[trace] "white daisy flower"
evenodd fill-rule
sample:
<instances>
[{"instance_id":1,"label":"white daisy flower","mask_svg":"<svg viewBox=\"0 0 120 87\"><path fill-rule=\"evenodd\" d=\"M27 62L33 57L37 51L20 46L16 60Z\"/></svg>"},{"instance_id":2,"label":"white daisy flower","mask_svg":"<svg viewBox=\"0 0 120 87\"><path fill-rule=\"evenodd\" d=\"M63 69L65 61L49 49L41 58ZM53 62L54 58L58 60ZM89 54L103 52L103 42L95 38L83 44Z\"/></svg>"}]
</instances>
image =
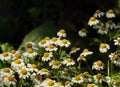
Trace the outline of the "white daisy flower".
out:
<instances>
[{"instance_id":1,"label":"white daisy flower","mask_svg":"<svg viewBox=\"0 0 120 87\"><path fill-rule=\"evenodd\" d=\"M75 53L80 50L80 48L74 47L72 47L70 52L68 53L70 54Z\"/></svg>"},{"instance_id":2,"label":"white daisy flower","mask_svg":"<svg viewBox=\"0 0 120 87\"><path fill-rule=\"evenodd\" d=\"M86 56L89 55L93 54L93 52L88 50L89 49L84 48L86 49L83 49L83 51L80 55Z\"/></svg>"},{"instance_id":3,"label":"white daisy flower","mask_svg":"<svg viewBox=\"0 0 120 87\"><path fill-rule=\"evenodd\" d=\"M10 53L12 56L13 58L15 54L20 52L18 51L17 51L14 49L13 48L10 52Z\"/></svg>"},{"instance_id":4,"label":"white daisy flower","mask_svg":"<svg viewBox=\"0 0 120 87\"><path fill-rule=\"evenodd\" d=\"M118 45L119 47L120 43L120 37L116 38L118 39L114 39L114 45Z\"/></svg>"},{"instance_id":5,"label":"white daisy flower","mask_svg":"<svg viewBox=\"0 0 120 87\"><path fill-rule=\"evenodd\" d=\"M115 14L112 9L108 10L106 13L106 17L109 18L115 18Z\"/></svg>"},{"instance_id":6,"label":"white daisy flower","mask_svg":"<svg viewBox=\"0 0 120 87\"><path fill-rule=\"evenodd\" d=\"M3 76L7 75L5 76L12 75L14 74L14 71L8 67L4 67L6 68L2 68L0 71L0 76L1 76L5 75Z\"/></svg>"},{"instance_id":7,"label":"white daisy flower","mask_svg":"<svg viewBox=\"0 0 120 87\"><path fill-rule=\"evenodd\" d=\"M95 18L99 18L103 16L104 16L105 13L100 11L101 10L96 10L94 16Z\"/></svg>"},{"instance_id":8,"label":"white daisy flower","mask_svg":"<svg viewBox=\"0 0 120 87\"><path fill-rule=\"evenodd\" d=\"M113 83L113 87L120 87L120 80L114 80Z\"/></svg>"},{"instance_id":9,"label":"white daisy flower","mask_svg":"<svg viewBox=\"0 0 120 87\"><path fill-rule=\"evenodd\" d=\"M88 25L90 26L94 25L96 25L100 22L94 17L91 17L88 22Z\"/></svg>"},{"instance_id":10,"label":"white daisy flower","mask_svg":"<svg viewBox=\"0 0 120 87\"><path fill-rule=\"evenodd\" d=\"M92 68L93 69L99 70L103 70L104 68L104 64L101 60L97 60L99 61L94 62Z\"/></svg>"},{"instance_id":11,"label":"white daisy flower","mask_svg":"<svg viewBox=\"0 0 120 87\"><path fill-rule=\"evenodd\" d=\"M17 52L17 53L14 54L12 58L13 60L17 59L21 59L22 57L22 55L21 54Z\"/></svg>"},{"instance_id":12,"label":"white daisy flower","mask_svg":"<svg viewBox=\"0 0 120 87\"><path fill-rule=\"evenodd\" d=\"M49 45L50 43L45 39L44 39L40 40L40 42L38 44L39 47L45 47Z\"/></svg>"},{"instance_id":13,"label":"white daisy flower","mask_svg":"<svg viewBox=\"0 0 120 87\"><path fill-rule=\"evenodd\" d=\"M61 82L56 82L56 87L64 87L63 83Z\"/></svg>"},{"instance_id":14,"label":"white daisy flower","mask_svg":"<svg viewBox=\"0 0 120 87\"><path fill-rule=\"evenodd\" d=\"M120 66L120 58L118 54L116 53L111 53L109 56L110 60L117 66Z\"/></svg>"},{"instance_id":15,"label":"white daisy flower","mask_svg":"<svg viewBox=\"0 0 120 87\"><path fill-rule=\"evenodd\" d=\"M36 44L35 42L30 41L25 43L25 48L27 49L31 48L32 49L37 49Z\"/></svg>"},{"instance_id":16,"label":"white daisy flower","mask_svg":"<svg viewBox=\"0 0 120 87\"><path fill-rule=\"evenodd\" d=\"M61 37L66 37L67 35L64 29L63 29L59 30L59 32L57 33L57 37L58 35L61 39Z\"/></svg>"},{"instance_id":17,"label":"white daisy flower","mask_svg":"<svg viewBox=\"0 0 120 87\"><path fill-rule=\"evenodd\" d=\"M51 52L46 52L43 54L42 61L47 61L51 60L51 57L53 57L53 53Z\"/></svg>"},{"instance_id":18,"label":"white daisy flower","mask_svg":"<svg viewBox=\"0 0 120 87\"><path fill-rule=\"evenodd\" d=\"M92 84L87 84L87 87L99 87L95 84L91 83Z\"/></svg>"},{"instance_id":19,"label":"white daisy flower","mask_svg":"<svg viewBox=\"0 0 120 87\"><path fill-rule=\"evenodd\" d=\"M63 64L67 65L65 66L70 66L75 64L75 61L71 58L70 57L66 58L63 62Z\"/></svg>"},{"instance_id":20,"label":"white daisy flower","mask_svg":"<svg viewBox=\"0 0 120 87\"><path fill-rule=\"evenodd\" d=\"M115 23L111 20L108 20L105 25L106 27L106 29L112 29L110 30L115 29L117 28L117 27Z\"/></svg>"},{"instance_id":21,"label":"white daisy flower","mask_svg":"<svg viewBox=\"0 0 120 87\"><path fill-rule=\"evenodd\" d=\"M23 56L33 58L38 55L37 52L36 53L33 49L29 48L28 50L27 48L27 51L23 53Z\"/></svg>"},{"instance_id":22,"label":"white daisy flower","mask_svg":"<svg viewBox=\"0 0 120 87\"><path fill-rule=\"evenodd\" d=\"M65 83L64 87L72 87L73 83L69 81L65 81L64 85Z\"/></svg>"},{"instance_id":23,"label":"white daisy flower","mask_svg":"<svg viewBox=\"0 0 120 87\"><path fill-rule=\"evenodd\" d=\"M9 52L4 52L0 54L0 60L3 61L5 60L6 61L11 59L11 56Z\"/></svg>"},{"instance_id":24,"label":"white daisy flower","mask_svg":"<svg viewBox=\"0 0 120 87\"><path fill-rule=\"evenodd\" d=\"M99 51L102 53L106 53L110 48L110 46L109 45L105 43L101 43L99 47Z\"/></svg>"},{"instance_id":25,"label":"white daisy flower","mask_svg":"<svg viewBox=\"0 0 120 87\"><path fill-rule=\"evenodd\" d=\"M37 74L44 75L48 75L49 73L49 71L45 68L41 68L43 69L39 70Z\"/></svg>"},{"instance_id":26,"label":"white daisy flower","mask_svg":"<svg viewBox=\"0 0 120 87\"><path fill-rule=\"evenodd\" d=\"M28 70L31 72L35 71L36 73L38 71L37 66L36 64L27 64Z\"/></svg>"},{"instance_id":27,"label":"white daisy flower","mask_svg":"<svg viewBox=\"0 0 120 87\"><path fill-rule=\"evenodd\" d=\"M71 45L70 41L66 39L63 39L59 41L58 44L60 47L69 47Z\"/></svg>"},{"instance_id":28,"label":"white daisy flower","mask_svg":"<svg viewBox=\"0 0 120 87\"><path fill-rule=\"evenodd\" d=\"M100 19L99 22L99 23L95 25L93 25L93 28L96 29L96 30L102 28L100 27L105 25L104 24Z\"/></svg>"},{"instance_id":29,"label":"white daisy flower","mask_svg":"<svg viewBox=\"0 0 120 87\"><path fill-rule=\"evenodd\" d=\"M51 51L49 52L53 51L56 51L58 48L52 44L50 44L44 49L47 51Z\"/></svg>"},{"instance_id":30,"label":"white daisy flower","mask_svg":"<svg viewBox=\"0 0 120 87\"><path fill-rule=\"evenodd\" d=\"M72 83L76 83L80 84L84 82L82 76L80 75L76 75L76 76L72 78Z\"/></svg>"},{"instance_id":31,"label":"white daisy flower","mask_svg":"<svg viewBox=\"0 0 120 87\"><path fill-rule=\"evenodd\" d=\"M87 32L86 28L82 28L82 29L78 31L78 35L82 37L86 37L87 36Z\"/></svg>"},{"instance_id":32,"label":"white daisy flower","mask_svg":"<svg viewBox=\"0 0 120 87\"><path fill-rule=\"evenodd\" d=\"M58 42L60 39L56 37L52 37L50 41L50 44L55 44L57 47L58 43Z\"/></svg>"},{"instance_id":33,"label":"white daisy flower","mask_svg":"<svg viewBox=\"0 0 120 87\"><path fill-rule=\"evenodd\" d=\"M103 79L102 75L99 73L95 75L93 75L94 81L96 83L102 83Z\"/></svg>"},{"instance_id":34,"label":"white daisy flower","mask_svg":"<svg viewBox=\"0 0 120 87\"><path fill-rule=\"evenodd\" d=\"M77 61L86 61L86 56L80 54L78 58L77 57Z\"/></svg>"},{"instance_id":35,"label":"white daisy flower","mask_svg":"<svg viewBox=\"0 0 120 87\"><path fill-rule=\"evenodd\" d=\"M85 71L86 72L82 73L82 76L83 80L85 83L92 82L92 80L89 76L89 72Z\"/></svg>"},{"instance_id":36,"label":"white daisy flower","mask_svg":"<svg viewBox=\"0 0 120 87\"><path fill-rule=\"evenodd\" d=\"M58 62L60 61L54 60L52 60L49 64L49 66L52 66L52 69L60 69L58 68L62 65Z\"/></svg>"},{"instance_id":37,"label":"white daisy flower","mask_svg":"<svg viewBox=\"0 0 120 87\"><path fill-rule=\"evenodd\" d=\"M101 26L97 32L99 34L103 35L108 33L108 29L105 28L105 26Z\"/></svg>"}]
</instances>

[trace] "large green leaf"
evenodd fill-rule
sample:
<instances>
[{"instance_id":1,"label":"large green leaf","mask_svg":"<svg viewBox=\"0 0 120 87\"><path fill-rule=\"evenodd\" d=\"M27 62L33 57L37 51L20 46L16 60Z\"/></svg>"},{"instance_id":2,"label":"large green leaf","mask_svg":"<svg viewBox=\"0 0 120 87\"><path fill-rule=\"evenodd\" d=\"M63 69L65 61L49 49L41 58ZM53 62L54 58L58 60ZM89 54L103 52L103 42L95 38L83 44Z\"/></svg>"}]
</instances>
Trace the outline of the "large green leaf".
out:
<instances>
[{"instance_id":1,"label":"large green leaf","mask_svg":"<svg viewBox=\"0 0 120 87\"><path fill-rule=\"evenodd\" d=\"M59 28L56 27L53 21L52 22L48 21L50 22L46 22L34 29L29 33L24 37L26 38L24 38L22 43L18 49L19 51L23 46L24 48L24 44L29 41L33 41L37 43L38 42L42 39L47 36L52 37L52 36L56 36L57 31L58 33Z\"/></svg>"}]
</instances>

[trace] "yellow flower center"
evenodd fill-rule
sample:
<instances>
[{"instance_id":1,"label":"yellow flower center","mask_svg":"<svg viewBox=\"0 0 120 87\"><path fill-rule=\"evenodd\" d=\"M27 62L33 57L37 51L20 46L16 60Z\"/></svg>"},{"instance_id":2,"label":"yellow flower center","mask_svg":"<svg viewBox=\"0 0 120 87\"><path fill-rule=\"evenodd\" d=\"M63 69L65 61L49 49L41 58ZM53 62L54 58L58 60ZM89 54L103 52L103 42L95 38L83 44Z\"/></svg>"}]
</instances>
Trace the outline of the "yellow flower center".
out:
<instances>
[{"instance_id":1,"label":"yellow flower center","mask_svg":"<svg viewBox=\"0 0 120 87\"><path fill-rule=\"evenodd\" d=\"M33 53L33 49L29 49L28 48L27 53Z\"/></svg>"},{"instance_id":2,"label":"yellow flower center","mask_svg":"<svg viewBox=\"0 0 120 87\"><path fill-rule=\"evenodd\" d=\"M111 9L107 11L109 12L107 13L113 13L113 10Z\"/></svg>"},{"instance_id":3,"label":"yellow flower center","mask_svg":"<svg viewBox=\"0 0 120 87\"><path fill-rule=\"evenodd\" d=\"M86 28L82 28L81 31L82 32L86 32L87 31Z\"/></svg>"},{"instance_id":4,"label":"yellow flower center","mask_svg":"<svg viewBox=\"0 0 120 87\"><path fill-rule=\"evenodd\" d=\"M91 21L95 21L95 17L92 17L88 20Z\"/></svg>"},{"instance_id":5,"label":"yellow flower center","mask_svg":"<svg viewBox=\"0 0 120 87\"><path fill-rule=\"evenodd\" d=\"M67 85L71 82L69 81L67 81L66 80L65 85Z\"/></svg>"},{"instance_id":6,"label":"yellow flower center","mask_svg":"<svg viewBox=\"0 0 120 87\"><path fill-rule=\"evenodd\" d=\"M84 72L84 76L87 77L89 76L89 73L88 72Z\"/></svg>"},{"instance_id":7,"label":"yellow flower center","mask_svg":"<svg viewBox=\"0 0 120 87\"><path fill-rule=\"evenodd\" d=\"M100 28L103 32L105 30L105 26L103 26Z\"/></svg>"},{"instance_id":8,"label":"yellow flower center","mask_svg":"<svg viewBox=\"0 0 120 87\"><path fill-rule=\"evenodd\" d=\"M87 87L94 87L94 85L92 84L88 84Z\"/></svg>"},{"instance_id":9,"label":"yellow flower center","mask_svg":"<svg viewBox=\"0 0 120 87\"><path fill-rule=\"evenodd\" d=\"M88 49L84 49L83 52L89 52L89 50Z\"/></svg>"},{"instance_id":10,"label":"yellow flower center","mask_svg":"<svg viewBox=\"0 0 120 87\"><path fill-rule=\"evenodd\" d=\"M52 62L52 65L58 65L58 61L56 60Z\"/></svg>"},{"instance_id":11,"label":"yellow flower center","mask_svg":"<svg viewBox=\"0 0 120 87\"><path fill-rule=\"evenodd\" d=\"M71 58L67 58L66 60L67 62L71 62L73 60Z\"/></svg>"},{"instance_id":12,"label":"yellow flower center","mask_svg":"<svg viewBox=\"0 0 120 87\"><path fill-rule=\"evenodd\" d=\"M53 86L54 85L54 81L50 80L48 83L49 86Z\"/></svg>"},{"instance_id":13,"label":"yellow flower center","mask_svg":"<svg viewBox=\"0 0 120 87\"><path fill-rule=\"evenodd\" d=\"M8 80L10 81L14 81L14 78L12 76L8 76Z\"/></svg>"},{"instance_id":14,"label":"yellow flower center","mask_svg":"<svg viewBox=\"0 0 120 87\"><path fill-rule=\"evenodd\" d=\"M45 38L44 40L43 38L40 42L41 44L45 44L46 42Z\"/></svg>"},{"instance_id":15,"label":"yellow flower center","mask_svg":"<svg viewBox=\"0 0 120 87\"><path fill-rule=\"evenodd\" d=\"M65 33L65 31L66 30L62 29L58 32L63 33Z\"/></svg>"},{"instance_id":16,"label":"yellow flower center","mask_svg":"<svg viewBox=\"0 0 120 87\"><path fill-rule=\"evenodd\" d=\"M98 60L97 63L98 66L101 66L102 65L102 61Z\"/></svg>"},{"instance_id":17,"label":"yellow flower center","mask_svg":"<svg viewBox=\"0 0 120 87\"><path fill-rule=\"evenodd\" d=\"M102 75L101 74L97 74L96 77L98 79L100 79Z\"/></svg>"},{"instance_id":18,"label":"yellow flower center","mask_svg":"<svg viewBox=\"0 0 120 87\"><path fill-rule=\"evenodd\" d=\"M3 52L2 54L4 57L8 56L8 53L7 52Z\"/></svg>"},{"instance_id":19,"label":"yellow flower center","mask_svg":"<svg viewBox=\"0 0 120 87\"><path fill-rule=\"evenodd\" d=\"M21 61L17 59L18 60L14 60L14 61L16 64L20 64L21 62Z\"/></svg>"},{"instance_id":20,"label":"yellow flower center","mask_svg":"<svg viewBox=\"0 0 120 87\"><path fill-rule=\"evenodd\" d=\"M31 64L32 68L36 68L37 67L36 64L32 64L32 66Z\"/></svg>"},{"instance_id":21,"label":"yellow flower center","mask_svg":"<svg viewBox=\"0 0 120 87\"><path fill-rule=\"evenodd\" d=\"M15 56L16 58L20 58L21 56L21 54L20 53L16 53Z\"/></svg>"},{"instance_id":22,"label":"yellow flower center","mask_svg":"<svg viewBox=\"0 0 120 87\"><path fill-rule=\"evenodd\" d=\"M3 68L3 70L6 74L7 73L10 71L9 68Z\"/></svg>"},{"instance_id":23,"label":"yellow flower center","mask_svg":"<svg viewBox=\"0 0 120 87\"><path fill-rule=\"evenodd\" d=\"M102 12L99 10L94 11L97 13L98 13Z\"/></svg>"},{"instance_id":24,"label":"yellow flower center","mask_svg":"<svg viewBox=\"0 0 120 87\"><path fill-rule=\"evenodd\" d=\"M46 58L50 55L49 54L48 52L45 52L43 56Z\"/></svg>"},{"instance_id":25,"label":"yellow flower center","mask_svg":"<svg viewBox=\"0 0 120 87\"><path fill-rule=\"evenodd\" d=\"M39 71L43 72L47 72L47 69L43 68Z\"/></svg>"},{"instance_id":26,"label":"yellow flower center","mask_svg":"<svg viewBox=\"0 0 120 87\"><path fill-rule=\"evenodd\" d=\"M27 70L25 69L21 69L21 73L24 75L27 74Z\"/></svg>"},{"instance_id":27,"label":"yellow flower center","mask_svg":"<svg viewBox=\"0 0 120 87\"><path fill-rule=\"evenodd\" d=\"M27 48L32 48L32 45L33 44L29 43L25 46L27 46Z\"/></svg>"},{"instance_id":28,"label":"yellow flower center","mask_svg":"<svg viewBox=\"0 0 120 87\"><path fill-rule=\"evenodd\" d=\"M67 40L65 39L63 39L62 42L63 44L67 44Z\"/></svg>"},{"instance_id":29,"label":"yellow flower center","mask_svg":"<svg viewBox=\"0 0 120 87\"><path fill-rule=\"evenodd\" d=\"M100 44L100 48L106 48L106 44L102 43Z\"/></svg>"},{"instance_id":30,"label":"yellow flower center","mask_svg":"<svg viewBox=\"0 0 120 87\"><path fill-rule=\"evenodd\" d=\"M112 20L108 20L107 23L111 25L113 23Z\"/></svg>"},{"instance_id":31,"label":"yellow flower center","mask_svg":"<svg viewBox=\"0 0 120 87\"><path fill-rule=\"evenodd\" d=\"M45 40L50 40L50 37L46 36L48 37L45 37Z\"/></svg>"},{"instance_id":32,"label":"yellow flower center","mask_svg":"<svg viewBox=\"0 0 120 87\"><path fill-rule=\"evenodd\" d=\"M80 80L80 75L78 75L73 78L76 80Z\"/></svg>"},{"instance_id":33,"label":"yellow flower center","mask_svg":"<svg viewBox=\"0 0 120 87\"><path fill-rule=\"evenodd\" d=\"M16 51L17 50L11 50L10 53L14 54Z\"/></svg>"},{"instance_id":34,"label":"yellow flower center","mask_svg":"<svg viewBox=\"0 0 120 87\"><path fill-rule=\"evenodd\" d=\"M117 60L119 58L118 54L115 54L113 57L114 60Z\"/></svg>"},{"instance_id":35,"label":"yellow flower center","mask_svg":"<svg viewBox=\"0 0 120 87\"><path fill-rule=\"evenodd\" d=\"M52 45L51 43L48 47L48 48L53 49L54 47L53 43Z\"/></svg>"},{"instance_id":36,"label":"yellow flower center","mask_svg":"<svg viewBox=\"0 0 120 87\"><path fill-rule=\"evenodd\" d=\"M63 85L62 82L57 82L58 85L61 86Z\"/></svg>"},{"instance_id":37,"label":"yellow flower center","mask_svg":"<svg viewBox=\"0 0 120 87\"><path fill-rule=\"evenodd\" d=\"M118 85L120 84L120 80L115 80L115 84Z\"/></svg>"},{"instance_id":38,"label":"yellow flower center","mask_svg":"<svg viewBox=\"0 0 120 87\"><path fill-rule=\"evenodd\" d=\"M52 41L56 42L54 41L57 41L57 39L58 38L54 37L53 36Z\"/></svg>"}]
</instances>

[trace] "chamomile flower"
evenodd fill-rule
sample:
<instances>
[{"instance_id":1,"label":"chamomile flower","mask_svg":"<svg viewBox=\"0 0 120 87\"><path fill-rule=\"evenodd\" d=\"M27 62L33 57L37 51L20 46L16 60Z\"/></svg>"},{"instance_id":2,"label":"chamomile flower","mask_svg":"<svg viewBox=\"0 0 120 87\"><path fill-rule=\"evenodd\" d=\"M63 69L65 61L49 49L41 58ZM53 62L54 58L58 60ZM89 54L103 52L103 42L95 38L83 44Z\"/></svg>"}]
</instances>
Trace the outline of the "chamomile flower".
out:
<instances>
[{"instance_id":1,"label":"chamomile flower","mask_svg":"<svg viewBox=\"0 0 120 87\"><path fill-rule=\"evenodd\" d=\"M31 72L35 71L36 73L38 71L37 66L36 64L27 64L28 70Z\"/></svg>"},{"instance_id":2,"label":"chamomile flower","mask_svg":"<svg viewBox=\"0 0 120 87\"><path fill-rule=\"evenodd\" d=\"M6 61L11 59L11 56L9 52L4 52L0 54L0 60L3 61L5 60Z\"/></svg>"},{"instance_id":3,"label":"chamomile flower","mask_svg":"<svg viewBox=\"0 0 120 87\"><path fill-rule=\"evenodd\" d=\"M27 48L27 51L23 53L23 56L33 58L36 56L37 56L37 51L36 53L33 49L29 48L28 50Z\"/></svg>"},{"instance_id":4,"label":"chamomile flower","mask_svg":"<svg viewBox=\"0 0 120 87\"><path fill-rule=\"evenodd\" d=\"M60 69L58 68L62 65L58 62L60 61L54 60L52 60L49 64L49 66L52 66L52 69Z\"/></svg>"},{"instance_id":5,"label":"chamomile flower","mask_svg":"<svg viewBox=\"0 0 120 87\"><path fill-rule=\"evenodd\" d=\"M48 43L46 39L43 39L41 40L40 41L38 44L39 47L45 47L49 45L49 41Z\"/></svg>"},{"instance_id":6,"label":"chamomile flower","mask_svg":"<svg viewBox=\"0 0 120 87\"><path fill-rule=\"evenodd\" d=\"M7 75L5 76L12 75L14 74L14 71L8 67L4 67L6 68L2 68L0 71L0 76L1 76L5 75L3 76Z\"/></svg>"},{"instance_id":7,"label":"chamomile flower","mask_svg":"<svg viewBox=\"0 0 120 87\"><path fill-rule=\"evenodd\" d=\"M87 83L87 87L98 87L98 86L92 83L88 84Z\"/></svg>"},{"instance_id":8,"label":"chamomile flower","mask_svg":"<svg viewBox=\"0 0 120 87\"><path fill-rule=\"evenodd\" d=\"M56 51L58 49L55 45L51 44L49 44L45 49L47 51L51 51L49 52L53 51Z\"/></svg>"},{"instance_id":9,"label":"chamomile flower","mask_svg":"<svg viewBox=\"0 0 120 87\"><path fill-rule=\"evenodd\" d=\"M65 87L72 87L73 83L69 81L65 81L64 86Z\"/></svg>"},{"instance_id":10,"label":"chamomile flower","mask_svg":"<svg viewBox=\"0 0 120 87\"><path fill-rule=\"evenodd\" d=\"M41 76L36 73L32 73L34 74L30 74L32 75L30 76L32 81L33 81L34 85L34 87L40 87L41 82L40 79L41 81Z\"/></svg>"},{"instance_id":11,"label":"chamomile flower","mask_svg":"<svg viewBox=\"0 0 120 87\"><path fill-rule=\"evenodd\" d=\"M83 48L83 52L79 55L81 55L85 56L93 54L93 52L88 50L86 47L84 50Z\"/></svg>"},{"instance_id":12,"label":"chamomile flower","mask_svg":"<svg viewBox=\"0 0 120 87\"><path fill-rule=\"evenodd\" d=\"M60 39L56 37L52 37L50 41L50 44L55 44L57 47L58 43L58 42Z\"/></svg>"},{"instance_id":13,"label":"chamomile flower","mask_svg":"<svg viewBox=\"0 0 120 87\"><path fill-rule=\"evenodd\" d=\"M10 51L10 53L13 58L15 54L20 52L18 51L17 51L13 49Z\"/></svg>"},{"instance_id":14,"label":"chamomile flower","mask_svg":"<svg viewBox=\"0 0 120 87\"><path fill-rule=\"evenodd\" d=\"M109 45L105 43L101 43L99 47L99 51L102 53L106 53L110 48L110 46Z\"/></svg>"},{"instance_id":15,"label":"chamomile flower","mask_svg":"<svg viewBox=\"0 0 120 87\"><path fill-rule=\"evenodd\" d=\"M49 74L49 70L45 68L41 68L43 69L39 70L37 74L44 75L48 75Z\"/></svg>"},{"instance_id":16,"label":"chamomile flower","mask_svg":"<svg viewBox=\"0 0 120 87\"><path fill-rule=\"evenodd\" d=\"M87 83L92 81L92 80L89 76L89 72L85 71L86 72L82 73L83 82L87 82Z\"/></svg>"},{"instance_id":17,"label":"chamomile flower","mask_svg":"<svg viewBox=\"0 0 120 87\"><path fill-rule=\"evenodd\" d=\"M72 47L70 52L68 53L70 54L75 53L81 49L77 47Z\"/></svg>"},{"instance_id":18,"label":"chamomile flower","mask_svg":"<svg viewBox=\"0 0 120 87\"><path fill-rule=\"evenodd\" d=\"M58 35L61 39L61 37L66 37L67 36L65 31L66 30L62 29L58 31L60 32L57 33L57 37Z\"/></svg>"},{"instance_id":19,"label":"chamomile flower","mask_svg":"<svg viewBox=\"0 0 120 87\"><path fill-rule=\"evenodd\" d=\"M101 28L101 26L104 26L104 23L100 20L99 19L99 23L93 26L94 30L95 28L96 30Z\"/></svg>"},{"instance_id":20,"label":"chamomile flower","mask_svg":"<svg viewBox=\"0 0 120 87\"><path fill-rule=\"evenodd\" d=\"M120 66L120 58L118 54L116 53L111 53L109 56L110 59L115 65Z\"/></svg>"},{"instance_id":21,"label":"chamomile flower","mask_svg":"<svg viewBox=\"0 0 120 87\"><path fill-rule=\"evenodd\" d=\"M58 44L60 47L69 47L71 45L70 41L66 39L63 39L59 41Z\"/></svg>"},{"instance_id":22,"label":"chamomile flower","mask_svg":"<svg viewBox=\"0 0 120 87\"><path fill-rule=\"evenodd\" d=\"M111 29L112 30L117 28L116 24L111 20L108 20L105 25L106 27L106 29Z\"/></svg>"},{"instance_id":23,"label":"chamomile flower","mask_svg":"<svg viewBox=\"0 0 120 87\"><path fill-rule=\"evenodd\" d=\"M93 69L99 70L103 70L104 68L104 64L101 60L97 60L99 61L94 62L92 68Z\"/></svg>"},{"instance_id":24,"label":"chamomile flower","mask_svg":"<svg viewBox=\"0 0 120 87\"><path fill-rule=\"evenodd\" d=\"M102 83L103 79L102 75L99 73L93 76L95 84L96 83Z\"/></svg>"},{"instance_id":25,"label":"chamomile flower","mask_svg":"<svg viewBox=\"0 0 120 87\"><path fill-rule=\"evenodd\" d=\"M51 60L51 57L53 57L53 53L51 52L46 52L43 54L42 61L47 61Z\"/></svg>"},{"instance_id":26,"label":"chamomile flower","mask_svg":"<svg viewBox=\"0 0 120 87\"><path fill-rule=\"evenodd\" d=\"M17 53L14 54L12 58L13 60L17 59L21 59L22 57L22 55L21 54L17 52Z\"/></svg>"},{"instance_id":27,"label":"chamomile flower","mask_svg":"<svg viewBox=\"0 0 120 87\"><path fill-rule=\"evenodd\" d=\"M63 83L61 82L56 82L56 87L64 87Z\"/></svg>"},{"instance_id":28,"label":"chamomile flower","mask_svg":"<svg viewBox=\"0 0 120 87\"><path fill-rule=\"evenodd\" d=\"M83 83L83 79L81 75L81 74L77 75L76 76L72 78L72 82L74 83L78 83L79 84Z\"/></svg>"},{"instance_id":29,"label":"chamomile flower","mask_svg":"<svg viewBox=\"0 0 120 87\"><path fill-rule=\"evenodd\" d=\"M101 26L98 30L97 33L103 35L108 33L108 29L105 28L105 26Z\"/></svg>"},{"instance_id":30,"label":"chamomile flower","mask_svg":"<svg viewBox=\"0 0 120 87\"><path fill-rule=\"evenodd\" d=\"M105 13L100 11L101 10L96 10L94 14L95 19L96 18L99 18L103 16L104 16Z\"/></svg>"},{"instance_id":31,"label":"chamomile flower","mask_svg":"<svg viewBox=\"0 0 120 87\"><path fill-rule=\"evenodd\" d=\"M25 43L25 48L27 49L31 48L32 49L38 49L36 47L36 43L32 41L29 41Z\"/></svg>"},{"instance_id":32,"label":"chamomile flower","mask_svg":"<svg viewBox=\"0 0 120 87\"><path fill-rule=\"evenodd\" d=\"M82 29L78 31L78 35L82 37L86 37L87 36L87 32L86 28L82 28Z\"/></svg>"},{"instance_id":33,"label":"chamomile flower","mask_svg":"<svg viewBox=\"0 0 120 87\"><path fill-rule=\"evenodd\" d=\"M98 24L100 22L94 17L90 17L90 18L88 22L89 27L90 26Z\"/></svg>"},{"instance_id":34,"label":"chamomile flower","mask_svg":"<svg viewBox=\"0 0 120 87\"><path fill-rule=\"evenodd\" d=\"M75 61L70 57L66 58L63 62L63 64L67 65L65 66L70 66L75 64Z\"/></svg>"},{"instance_id":35,"label":"chamomile flower","mask_svg":"<svg viewBox=\"0 0 120 87\"><path fill-rule=\"evenodd\" d=\"M86 56L80 54L78 58L77 57L77 61L86 61Z\"/></svg>"},{"instance_id":36,"label":"chamomile flower","mask_svg":"<svg viewBox=\"0 0 120 87\"><path fill-rule=\"evenodd\" d=\"M109 18L115 18L115 14L112 9L108 10L106 13L106 17Z\"/></svg>"},{"instance_id":37,"label":"chamomile flower","mask_svg":"<svg viewBox=\"0 0 120 87\"><path fill-rule=\"evenodd\" d=\"M114 80L113 83L113 87L120 87L120 80Z\"/></svg>"},{"instance_id":38,"label":"chamomile flower","mask_svg":"<svg viewBox=\"0 0 120 87\"><path fill-rule=\"evenodd\" d=\"M120 37L119 37L115 39L114 40L114 45L118 45L119 47L120 43Z\"/></svg>"}]
</instances>

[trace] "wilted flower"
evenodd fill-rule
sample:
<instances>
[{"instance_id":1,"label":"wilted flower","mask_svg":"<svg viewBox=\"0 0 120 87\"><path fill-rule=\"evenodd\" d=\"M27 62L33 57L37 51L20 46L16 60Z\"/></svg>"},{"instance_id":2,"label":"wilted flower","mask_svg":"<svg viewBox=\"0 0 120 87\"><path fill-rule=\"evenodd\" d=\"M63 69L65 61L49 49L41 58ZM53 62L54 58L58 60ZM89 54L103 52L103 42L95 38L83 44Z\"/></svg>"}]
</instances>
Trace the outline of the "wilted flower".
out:
<instances>
[{"instance_id":1,"label":"wilted flower","mask_svg":"<svg viewBox=\"0 0 120 87\"><path fill-rule=\"evenodd\" d=\"M106 13L106 17L109 18L114 18L115 16L115 14L112 9L108 10Z\"/></svg>"},{"instance_id":2,"label":"wilted flower","mask_svg":"<svg viewBox=\"0 0 120 87\"><path fill-rule=\"evenodd\" d=\"M94 14L94 17L99 18L103 16L104 16L105 13L100 11L101 10L96 10Z\"/></svg>"}]
</instances>

